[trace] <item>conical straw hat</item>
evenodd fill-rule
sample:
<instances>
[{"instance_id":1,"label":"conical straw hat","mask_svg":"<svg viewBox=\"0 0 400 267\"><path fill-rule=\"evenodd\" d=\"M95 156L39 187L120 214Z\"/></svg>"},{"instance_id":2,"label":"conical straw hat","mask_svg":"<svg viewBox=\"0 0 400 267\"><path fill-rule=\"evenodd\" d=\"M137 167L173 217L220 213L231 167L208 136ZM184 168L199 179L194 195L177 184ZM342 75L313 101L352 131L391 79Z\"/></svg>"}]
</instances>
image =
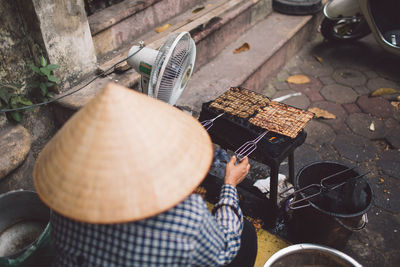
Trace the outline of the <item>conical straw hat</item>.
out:
<instances>
[{"instance_id":1,"label":"conical straw hat","mask_svg":"<svg viewBox=\"0 0 400 267\"><path fill-rule=\"evenodd\" d=\"M57 212L65 216L79 221L91 223L119 223L139 220L158 214L171 208L183 200L197 187L207 174L212 158L212 145L209 135L197 120L172 106L116 84L108 84L103 91L72 117L47 144L39 155L34 168L34 182L37 192L44 203Z\"/></svg>"}]
</instances>

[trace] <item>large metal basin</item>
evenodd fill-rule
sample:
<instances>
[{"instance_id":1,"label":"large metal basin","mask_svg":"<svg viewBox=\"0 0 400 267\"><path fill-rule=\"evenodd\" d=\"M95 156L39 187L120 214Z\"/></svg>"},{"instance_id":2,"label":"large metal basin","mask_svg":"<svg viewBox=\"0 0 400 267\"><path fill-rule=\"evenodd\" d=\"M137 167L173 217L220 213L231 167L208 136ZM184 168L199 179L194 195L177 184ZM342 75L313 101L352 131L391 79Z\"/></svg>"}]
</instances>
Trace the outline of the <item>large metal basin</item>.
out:
<instances>
[{"instance_id":1,"label":"large metal basin","mask_svg":"<svg viewBox=\"0 0 400 267\"><path fill-rule=\"evenodd\" d=\"M352 258L344 253L334 249L320 245L310 244L304 244L298 244L290 246L280 250L271 256L265 264L264 267L303 266L313 266L336 267L363 267Z\"/></svg>"},{"instance_id":2,"label":"large metal basin","mask_svg":"<svg viewBox=\"0 0 400 267\"><path fill-rule=\"evenodd\" d=\"M44 232L49 223L50 209L43 204L35 192L19 190L20 191L11 191L0 195L0 261L7 259L15 259L35 243Z\"/></svg>"}]
</instances>

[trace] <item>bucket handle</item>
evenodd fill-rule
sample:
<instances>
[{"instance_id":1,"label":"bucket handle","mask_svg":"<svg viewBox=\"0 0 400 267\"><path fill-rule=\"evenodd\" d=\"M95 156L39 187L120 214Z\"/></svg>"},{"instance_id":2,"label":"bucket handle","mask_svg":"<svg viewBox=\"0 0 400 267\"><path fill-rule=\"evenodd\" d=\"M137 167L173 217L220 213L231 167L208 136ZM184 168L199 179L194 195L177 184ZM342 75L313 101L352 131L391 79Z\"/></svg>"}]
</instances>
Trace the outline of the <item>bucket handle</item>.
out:
<instances>
[{"instance_id":1,"label":"bucket handle","mask_svg":"<svg viewBox=\"0 0 400 267\"><path fill-rule=\"evenodd\" d=\"M353 227L349 226L342 222L339 218L335 217L334 216L335 221L339 223L339 224L345 228L350 231L358 231L364 229L368 222L368 218L367 213L364 213L361 219L362 222L361 225L357 226L358 227Z\"/></svg>"}]
</instances>

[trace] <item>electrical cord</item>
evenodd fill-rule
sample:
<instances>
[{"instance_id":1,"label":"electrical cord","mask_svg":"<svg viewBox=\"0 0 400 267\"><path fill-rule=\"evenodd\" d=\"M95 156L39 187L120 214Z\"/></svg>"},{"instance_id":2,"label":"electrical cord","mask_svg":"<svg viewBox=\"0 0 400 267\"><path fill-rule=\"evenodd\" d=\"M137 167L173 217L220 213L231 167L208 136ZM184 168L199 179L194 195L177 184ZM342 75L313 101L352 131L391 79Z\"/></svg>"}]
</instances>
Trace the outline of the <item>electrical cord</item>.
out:
<instances>
[{"instance_id":1,"label":"electrical cord","mask_svg":"<svg viewBox=\"0 0 400 267\"><path fill-rule=\"evenodd\" d=\"M1 108L0 113L4 113L8 112L25 110L34 108L35 107L49 104L56 101L71 95L81 90L87 86L100 77L102 77L106 76L109 71L113 69L118 65L123 62L127 60L136 54L143 49L144 45L140 44L139 49L131 55L124 59L119 61L104 71L97 75L84 85L77 89L70 92L66 94L52 99L48 101L33 104L33 105L26 106L18 108L8 109L2 109Z\"/></svg>"}]
</instances>

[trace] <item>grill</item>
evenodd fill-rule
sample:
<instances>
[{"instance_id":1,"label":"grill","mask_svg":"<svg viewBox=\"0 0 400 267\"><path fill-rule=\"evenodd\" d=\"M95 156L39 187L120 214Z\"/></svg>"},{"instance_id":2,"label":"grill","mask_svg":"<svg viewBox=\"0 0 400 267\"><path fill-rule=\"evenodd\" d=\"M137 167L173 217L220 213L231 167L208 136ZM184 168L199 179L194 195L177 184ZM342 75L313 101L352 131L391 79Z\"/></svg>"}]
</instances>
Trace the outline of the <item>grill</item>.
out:
<instances>
[{"instance_id":1,"label":"grill","mask_svg":"<svg viewBox=\"0 0 400 267\"><path fill-rule=\"evenodd\" d=\"M252 125L290 137L295 138L298 134L312 118L314 114L310 112L299 109L274 101L270 101L268 98L247 89L241 88L233 87L213 101L208 103L208 108L218 110L216 111L227 113L235 118L233 119L244 125L246 120Z\"/></svg>"},{"instance_id":2,"label":"grill","mask_svg":"<svg viewBox=\"0 0 400 267\"><path fill-rule=\"evenodd\" d=\"M221 148L234 151L246 142L255 139L267 130L269 131L257 144L257 148L249 157L270 167L270 193L268 203L264 205L265 211L261 214L254 214L263 217L266 213L271 221L267 223L273 225L273 217L277 210L277 197L278 175L281 162L287 158L289 163L289 180L294 181L294 160L293 153L296 148L305 142L306 134L303 129L307 122L312 118L313 114L296 108L273 101L262 95L247 89L235 86L214 100L209 102L203 103L199 118L199 121L211 120L219 115L223 113L224 115L215 120L208 131L213 143L218 144ZM251 193L252 198L256 197L262 202L267 198L261 193L258 194L254 192L258 188L253 187L251 183L243 181L238 187L239 190L244 190ZM208 177L208 181L212 180L216 181L220 178L215 177L211 179ZM208 187L207 191L212 189L211 183L208 182ZM218 180L217 184L222 182ZM242 202L246 202L245 198Z\"/></svg>"}]
</instances>

